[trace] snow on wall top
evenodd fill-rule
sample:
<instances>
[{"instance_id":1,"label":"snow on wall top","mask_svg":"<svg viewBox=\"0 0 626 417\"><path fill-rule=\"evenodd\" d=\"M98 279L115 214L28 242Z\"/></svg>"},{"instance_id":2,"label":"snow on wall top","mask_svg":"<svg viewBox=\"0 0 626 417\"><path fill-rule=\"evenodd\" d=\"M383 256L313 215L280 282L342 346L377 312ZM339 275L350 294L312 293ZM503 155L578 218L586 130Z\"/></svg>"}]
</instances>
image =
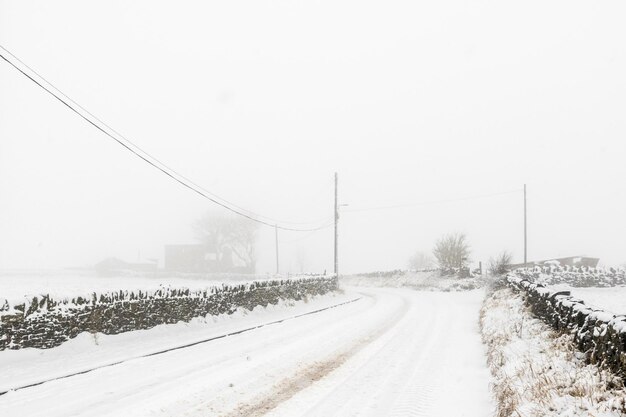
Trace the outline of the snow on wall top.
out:
<instances>
[{"instance_id":1,"label":"snow on wall top","mask_svg":"<svg viewBox=\"0 0 626 417\"><path fill-rule=\"evenodd\" d=\"M52 271L21 273L0 273L0 315L12 314L14 305L29 304L35 296L40 299L46 296L58 302L67 302L76 298L92 299L94 294L98 297L103 294L141 292L153 297L157 292L164 293L177 289L186 289L193 292L208 290L225 285L249 285L254 282L286 278L281 276L269 275L245 275L219 274L202 276L189 274L168 276L168 275L143 276L139 275L115 276L100 277L92 272L62 271ZM304 274L290 278L304 278L317 276Z\"/></svg>"}]
</instances>

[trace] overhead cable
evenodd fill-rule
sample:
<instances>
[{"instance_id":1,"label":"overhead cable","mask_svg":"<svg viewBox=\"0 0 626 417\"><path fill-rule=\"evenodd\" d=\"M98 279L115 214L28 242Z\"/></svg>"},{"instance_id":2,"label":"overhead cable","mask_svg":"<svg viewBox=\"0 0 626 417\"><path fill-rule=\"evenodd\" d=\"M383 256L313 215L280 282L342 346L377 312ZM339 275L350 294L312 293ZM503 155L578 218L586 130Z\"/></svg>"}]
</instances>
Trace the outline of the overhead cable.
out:
<instances>
[{"instance_id":1,"label":"overhead cable","mask_svg":"<svg viewBox=\"0 0 626 417\"><path fill-rule=\"evenodd\" d=\"M309 232L324 229L326 225L308 228L290 227L278 223L305 224L311 224L311 222L294 222L280 221L254 213L230 202L205 189L168 166L139 147L112 128L61 91L8 50L0 44L0 48L56 91L58 94L48 88L10 60L0 52L0 57L26 77L55 98L81 118L142 160L185 187L214 203L238 215L249 219L258 223L284 230L300 232ZM80 108L82 112L76 109Z\"/></svg>"},{"instance_id":2,"label":"overhead cable","mask_svg":"<svg viewBox=\"0 0 626 417\"><path fill-rule=\"evenodd\" d=\"M459 198L436 200L426 201L420 202L399 204L379 206L345 209L344 212L357 212L372 211L392 209L414 207L426 205L447 203L451 202L464 201L488 198L503 195L522 192L522 188L503 192L488 194L471 196Z\"/></svg>"}]
</instances>

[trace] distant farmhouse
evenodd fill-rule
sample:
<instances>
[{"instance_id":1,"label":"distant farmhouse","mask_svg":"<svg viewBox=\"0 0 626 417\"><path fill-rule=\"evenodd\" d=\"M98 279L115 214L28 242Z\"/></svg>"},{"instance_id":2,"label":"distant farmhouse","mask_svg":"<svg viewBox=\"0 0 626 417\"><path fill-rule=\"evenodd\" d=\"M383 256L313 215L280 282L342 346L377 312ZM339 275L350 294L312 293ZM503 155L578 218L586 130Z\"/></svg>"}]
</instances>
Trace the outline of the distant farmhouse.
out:
<instances>
[{"instance_id":1,"label":"distant farmhouse","mask_svg":"<svg viewBox=\"0 0 626 417\"><path fill-rule=\"evenodd\" d=\"M210 246L202 244L183 244L181 245L165 245L165 252L164 267L166 271L181 272L203 273L210 272L234 272L238 269L234 266L231 249L225 247L220 257Z\"/></svg>"},{"instance_id":2,"label":"distant farmhouse","mask_svg":"<svg viewBox=\"0 0 626 417\"><path fill-rule=\"evenodd\" d=\"M555 258L546 260L536 261L525 263L515 264L508 266L511 268L529 267L538 266L546 266L558 262L559 265L564 266L579 267L583 266L588 267L596 267L599 262L599 258L588 257L584 256L572 256L574 257Z\"/></svg>"},{"instance_id":3,"label":"distant farmhouse","mask_svg":"<svg viewBox=\"0 0 626 417\"><path fill-rule=\"evenodd\" d=\"M156 272L157 268L157 262L141 263L131 263L112 257L110 257L96 264L95 267L96 272L101 275L110 275L128 271L135 272Z\"/></svg>"}]
</instances>

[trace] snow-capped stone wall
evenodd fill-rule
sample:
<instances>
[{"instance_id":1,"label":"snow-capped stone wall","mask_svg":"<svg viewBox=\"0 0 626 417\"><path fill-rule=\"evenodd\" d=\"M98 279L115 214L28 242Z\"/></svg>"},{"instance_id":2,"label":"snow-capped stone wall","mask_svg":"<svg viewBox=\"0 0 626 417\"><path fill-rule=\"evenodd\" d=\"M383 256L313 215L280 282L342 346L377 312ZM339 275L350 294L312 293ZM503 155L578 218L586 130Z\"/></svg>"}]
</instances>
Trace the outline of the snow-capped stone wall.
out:
<instances>
[{"instance_id":1,"label":"snow-capped stone wall","mask_svg":"<svg viewBox=\"0 0 626 417\"><path fill-rule=\"evenodd\" d=\"M566 284L573 287L613 287L619 285L626 285L626 273L625 269L607 268L576 267L556 265L549 265L547 266L537 266L529 268L521 268L515 269L515 274L519 277L527 279L532 282L548 285L562 284Z\"/></svg>"},{"instance_id":2,"label":"snow-capped stone wall","mask_svg":"<svg viewBox=\"0 0 626 417\"><path fill-rule=\"evenodd\" d=\"M28 303L12 306L8 302L0 303L0 350L31 347L38 348L53 348L83 332L113 334L142 329L148 329L160 324L188 322L193 318L209 315L231 314L240 307L251 310L255 307L276 304L280 300L301 300L308 296L321 295L338 289L337 277L332 276L318 276L297 279L260 281L239 285L225 285L200 291L165 288L150 292L136 292L122 291L97 295L95 292L90 299L81 297L57 301L48 296L35 297Z\"/></svg>"},{"instance_id":3,"label":"snow-capped stone wall","mask_svg":"<svg viewBox=\"0 0 626 417\"><path fill-rule=\"evenodd\" d=\"M515 290L525 294L525 299L532 312L557 330L574 333L578 348L584 353L588 363L602 364L620 376L626 379L626 316L613 314L605 311L591 308L585 304L583 300L572 297L569 291L556 291L548 289L542 284L532 282L516 271L506 276L506 283Z\"/></svg>"}]
</instances>

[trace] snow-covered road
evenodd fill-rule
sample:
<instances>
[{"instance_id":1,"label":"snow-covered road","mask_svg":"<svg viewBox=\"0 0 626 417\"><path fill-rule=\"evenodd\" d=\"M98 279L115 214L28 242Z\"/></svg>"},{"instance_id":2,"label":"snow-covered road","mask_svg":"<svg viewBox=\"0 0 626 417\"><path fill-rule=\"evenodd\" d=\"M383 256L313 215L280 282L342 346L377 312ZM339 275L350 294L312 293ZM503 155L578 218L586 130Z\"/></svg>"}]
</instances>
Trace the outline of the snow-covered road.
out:
<instances>
[{"instance_id":1,"label":"snow-covered road","mask_svg":"<svg viewBox=\"0 0 626 417\"><path fill-rule=\"evenodd\" d=\"M261 416L289 416L490 416L493 409L483 347L478 332L478 310L483 295L481 291L450 293L385 288L349 289L347 295L362 298L355 302L247 332L155 356L131 360L118 365L8 393L0 397L0 415L53 416Z\"/></svg>"}]
</instances>

